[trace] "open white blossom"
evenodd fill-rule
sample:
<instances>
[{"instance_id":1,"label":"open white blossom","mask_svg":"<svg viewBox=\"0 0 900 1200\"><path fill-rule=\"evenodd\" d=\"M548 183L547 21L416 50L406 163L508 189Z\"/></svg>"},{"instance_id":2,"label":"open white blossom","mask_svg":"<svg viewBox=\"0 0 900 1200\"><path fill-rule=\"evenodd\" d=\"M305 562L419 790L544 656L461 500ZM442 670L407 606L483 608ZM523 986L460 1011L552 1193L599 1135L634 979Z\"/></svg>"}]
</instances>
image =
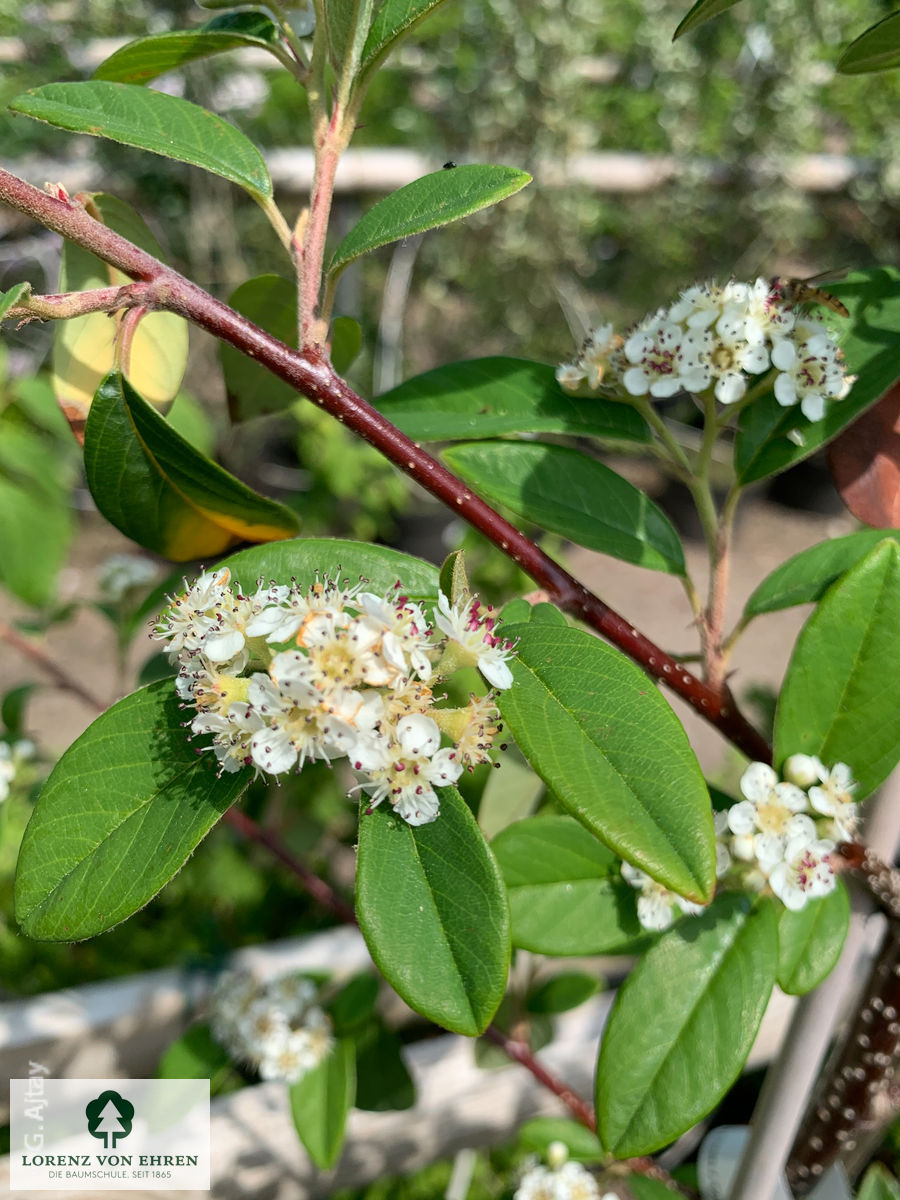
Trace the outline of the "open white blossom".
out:
<instances>
[{"instance_id":1,"label":"open white blossom","mask_svg":"<svg viewBox=\"0 0 900 1200\"><path fill-rule=\"evenodd\" d=\"M854 840L857 833L857 805L853 799L853 793L858 785L853 781L851 769L845 763L837 763L828 770L822 767L820 778L820 783L809 788L809 800L813 809L818 813L831 818L834 834L840 839L846 841Z\"/></svg>"},{"instance_id":2,"label":"open white blossom","mask_svg":"<svg viewBox=\"0 0 900 1200\"><path fill-rule=\"evenodd\" d=\"M843 356L824 323L807 315L795 289L785 288L783 280L759 278L752 282L704 283L688 287L674 303L647 316L622 338L607 324L589 334L576 361L561 365L556 374L560 385L569 392L604 389L606 394L618 393L622 398L648 396L663 399L683 391L699 395L711 388L716 401L727 406L743 401L751 384L775 367L774 390L777 401L785 407L796 405L809 421L820 421L829 402L843 399L855 378L846 373Z\"/></svg>"},{"instance_id":3,"label":"open white blossom","mask_svg":"<svg viewBox=\"0 0 900 1200\"><path fill-rule=\"evenodd\" d=\"M430 684L436 666L445 675L464 665L476 665L496 688L513 684L508 662L513 649L496 634L496 619L472 597L453 605L442 595L436 617L442 633L436 638L420 604L408 599L399 583L382 596L323 576L308 588L261 582L250 596L231 585L228 569L205 573L170 605L157 624L154 635L169 642L169 654L179 667L175 687L179 698L196 711L188 723L194 735L208 736L221 773L250 768L258 775L280 776L315 761L349 760L360 778L356 788L370 795L370 810L386 798L408 822L419 825L437 818L439 805L435 789L456 782L462 770L489 761L493 739L500 731L492 695L473 698L465 708L437 708ZM296 1051L296 1040L281 1053Z\"/></svg>"},{"instance_id":4,"label":"open white blossom","mask_svg":"<svg viewBox=\"0 0 900 1200\"><path fill-rule=\"evenodd\" d=\"M548 1166L537 1164L529 1168L522 1176L513 1200L618 1200L612 1192L601 1195L599 1185L589 1170L580 1163L568 1160L568 1150L564 1143L552 1142L547 1149Z\"/></svg>"},{"instance_id":5,"label":"open white blossom","mask_svg":"<svg viewBox=\"0 0 900 1200\"><path fill-rule=\"evenodd\" d=\"M774 865L769 874L769 885L776 896L791 910L798 910L804 907L808 899L824 896L836 887L836 879L827 857L835 849L833 841L819 840L811 842L802 837L790 841L786 847L783 860Z\"/></svg>"},{"instance_id":6,"label":"open white blossom","mask_svg":"<svg viewBox=\"0 0 900 1200\"><path fill-rule=\"evenodd\" d=\"M637 909L638 919L643 928L654 931L662 931L670 927L681 914L697 914L703 911L703 906L689 900L666 888L641 870L624 861L621 868L623 878L640 893L637 900Z\"/></svg>"},{"instance_id":7,"label":"open white blossom","mask_svg":"<svg viewBox=\"0 0 900 1200\"><path fill-rule=\"evenodd\" d=\"M728 826L735 835L731 852L738 858L757 861L764 872L782 860L788 840L805 838L809 843L816 839L815 824L808 815L807 796L794 785L779 781L776 772L765 763L752 763L741 778L740 786L745 799L732 807L728 813Z\"/></svg>"}]
</instances>

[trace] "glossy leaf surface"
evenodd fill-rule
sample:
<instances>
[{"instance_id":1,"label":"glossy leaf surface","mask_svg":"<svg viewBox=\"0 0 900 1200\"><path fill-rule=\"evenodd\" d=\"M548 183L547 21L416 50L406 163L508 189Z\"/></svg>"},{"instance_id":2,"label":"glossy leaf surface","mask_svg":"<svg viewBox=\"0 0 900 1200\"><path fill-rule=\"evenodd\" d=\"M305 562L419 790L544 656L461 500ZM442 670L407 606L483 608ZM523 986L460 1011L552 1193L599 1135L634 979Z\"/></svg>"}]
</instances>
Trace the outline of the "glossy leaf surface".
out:
<instances>
[{"instance_id":1,"label":"glossy leaf surface","mask_svg":"<svg viewBox=\"0 0 900 1200\"><path fill-rule=\"evenodd\" d=\"M802 995L816 987L830 972L838 960L848 929L850 910L849 900L843 883L838 881L836 888L826 896L810 900L799 912L783 908L779 915L779 954L777 980L781 990L789 994Z\"/></svg>"},{"instance_id":2,"label":"glossy leaf surface","mask_svg":"<svg viewBox=\"0 0 900 1200\"><path fill-rule=\"evenodd\" d=\"M751 1047L774 983L778 952L777 923L773 903L765 902L754 908L747 897L727 893L717 897L705 914L684 917L645 954L619 991L603 1035L597 1072L598 1133L605 1148L619 1158L652 1153L675 1139L713 1108L738 1076Z\"/></svg>"},{"instance_id":3,"label":"glossy leaf surface","mask_svg":"<svg viewBox=\"0 0 900 1200\"><path fill-rule=\"evenodd\" d=\"M370 813L363 810L360 820L357 877L357 910L362 931L375 964L398 993L413 1009L449 1030L473 1036L485 1029L504 995L510 952L508 909L500 871L468 807L454 788L438 789L441 807L436 821L414 828L393 813L386 801Z\"/></svg>"},{"instance_id":4,"label":"glossy leaf surface","mask_svg":"<svg viewBox=\"0 0 900 1200\"><path fill-rule=\"evenodd\" d=\"M105 138L197 166L228 179L262 200L272 196L272 185L264 160L254 144L232 125L215 114L184 99L137 85L103 80L48 84L22 93L9 104L11 110L66 130Z\"/></svg>"},{"instance_id":5,"label":"glossy leaf surface","mask_svg":"<svg viewBox=\"0 0 900 1200\"><path fill-rule=\"evenodd\" d=\"M790 558L769 575L752 593L745 606L745 616L751 617L805 603L814 603L821 599L831 584L859 561L886 537L900 537L891 530L860 530L840 538L834 538L811 547Z\"/></svg>"},{"instance_id":6,"label":"glossy leaf surface","mask_svg":"<svg viewBox=\"0 0 900 1200\"><path fill-rule=\"evenodd\" d=\"M377 398L375 406L414 441L486 438L517 432L548 432L645 442L651 440L648 425L632 407L597 398L583 399L566 394L556 381L554 368L545 364L509 357L488 357L449 364L410 379Z\"/></svg>"},{"instance_id":7,"label":"glossy leaf surface","mask_svg":"<svg viewBox=\"0 0 900 1200\"><path fill-rule=\"evenodd\" d=\"M739 0L698 0L693 6L679 24L673 36L673 41L709 20L714 18L735 5Z\"/></svg>"},{"instance_id":8,"label":"glossy leaf surface","mask_svg":"<svg viewBox=\"0 0 900 1200\"><path fill-rule=\"evenodd\" d=\"M699 766L679 720L646 675L619 652L585 632L567 627L531 622L526 625L504 626L504 635L518 639L517 653L511 664L515 683L498 698L504 720L531 764L567 810L622 857L681 894L702 903L709 899L715 882L712 817L709 796Z\"/></svg>"},{"instance_id":9,"label":"glossy leaf surface","mask_svg":"<svg viewBox=\"0 0 900 1200\"><path fill-rule=\"evenodd\" d=\"M509 898L513 946L553 956L582 955L616 952L640 939L643 933L636 916L635 893L619 874L619 859L585 827L568 816L544 815L514 822L492 840L492 848L502 871Z\"/></svg>"},{"instance_id":10,"label":"glossy leaf surface","mask_svg":"<svg viewBox=\"0 0 900 1200\"><path fill-rule=\"evenodd\" d=\"M530 1120L520 1127L517 1137L517 1142L522 1148L537 1154L542 1158L546 1158L549 1145L555 1141L562 1141L569 1151L569 1157L578 1161L593 1162L602 1160L604 1156L602 1145L593 1133L576 1121L560 1117L538 1117Z\"/></svg>"},{"instance_id":11,"label":"glossy leaf surface","mask_svg":"<svg viewBox=\"0 0 900 1200\"><path fill-rule=\"evenodd\" d=\"M91 406L85 431L85 469L87 482L99 510L116 527L143 546L177 562L215 556L241 541L271 541L287 537L297 529L297 518L287 508L254 492L186 442L119 374L111 373L102 383Z\"/></svg>"},{"instance_id":12,"label":"glossy leaf surface","mask_svg":"<svg viewBox=\"0 0 900 1200\"><path fill-rule=\"evenodd\" d=\"M426 175L399 189L373 206L336 248L327 273L334 277L353 261L379 247L450 223L497 203L518 191L532 180L530 175L513 167L471 164L449 171L443 170Z\"/></svg>"},{"instance_id":13,"label":"glossy leaf surface","mask_svg":"<svg viewBox=\"0 0 900 1200\"><path fill-rule=\"evenodd\" d=\"M872 26L850 44L841 56L836 65L836 71L845 74L858 74L893 69L900 66L900 11L894 11Z\"/></svg>"},{"instance_id":14,"label":"glossy leaf surface","mask_svg":"<svg viewBox=\"0 0 900 1200\"><path fill-rule=\"evenodd\" d=\"M884 394L900 376L900 270L891 266L850 273L845 280L828 285L828 291L840 299L851 312L848 320L827 312L827 325L836 329L849 373L859 376L848 396L842 401L829 401L824 419L811 423L795 408L782 408L771 393L754 401L742 411L733 462L740 483L745 485L772 475L807 457L830 440ZM798 445L789 434L796 429L803 442Z\"/></svg>"},{"instance_id":15,"label":"glossy leaf surface","mask_svg":"<svg viewBox=\"0 0 900 1200\"><path fill-rule=\"evenodd\" d=\"M360 73L366 73L393 48L397 41L410 31L425 17L441 5L445 0L385 0L375 15L370 28L362 51Z\"/></svg>"},{"instance_id":16,"label":"glossy leaf surface","mask_svg":"<svg viewBox=\"0 0 900 1200\"><path fill-rule=\"evenodd\" d=\"M801 753L818 756L827 767L839 762L848 764L859 786L853 797L858 801L871 793L889 774L900 756L900 668L900 547L892 538L879 544L830 589L804 627L796 643L779 698L775 724L775 762L782 763L790 754Z\"/></svg>"},{"instance_id":17,"label":"glossy leaf surface","mask_svg":"<svg viewBox=\"0 0 900 1200\"><path fill-rule=\"evenodd\" d=\"M461 444L442 452L450 468L492 503L500 504L521 517L584 546L645 567L680 575L685 572L684 556L679 537L667 518L642 492L599 461L571 448L535 442L491 441Z\"/></svg>"},{"instance_id":18,"label":"glossy leaf surface","mask_svg":"<svg viewBox=\"0 0 900 1200\"><path fill-rule=\"evenodd\" d=\"M881 1162L875 1162L870 1166L862 1180L857 1196L857 1200L900 1200L900 1182Z\"/></svg>"},{"instance_id":19,"label":"glossy leaf surface","mask_svg":"<svg viewBox=\"0 0 900 1200\"><path fill-rule=\"evenodd\" d=\"M16 916L28 936L43 940L77 941L107 930L143 907L181 867L190 853L249 784L250 772L217 777L213 755L198 754L184 727L184 713L170 679L132 693L101 715L61 757L43 789L23 838L16 878Z\"/></svg>"},{"instance_id":20,"label":"glossy leaf surface","mask_svg":"<svg viewBox=\"0 0 900 1200\"><path fill-rule=\"evenodd\" d=\"M357 541L331 538L293 539L248 548L228 557L219 565L229 567L232 579L251 589L259 577L285 584L295 578L302 586L312 586L317 574L348 579L353 584L364 578L368 590L385 594L401 581L404 593L412 599L436 602L438 586L438 570L433 564L390 548Z\"/></svg>"},{"instance_id":21,"label":"glossy leaf surface","mask_svg":"<svg viewBox=\"0 0 900 1200\"><path fill-rule=\"evenodd\" d=\"M178 69L192 62L246 46L251 46L269 50L278 44L278 32L272 20L264 13L256 11L224 13L193 30L174 31L137 39L124 45L101 63L94 72L94 79L143 84L169 71Z\"/></svg>"}]
</instances>

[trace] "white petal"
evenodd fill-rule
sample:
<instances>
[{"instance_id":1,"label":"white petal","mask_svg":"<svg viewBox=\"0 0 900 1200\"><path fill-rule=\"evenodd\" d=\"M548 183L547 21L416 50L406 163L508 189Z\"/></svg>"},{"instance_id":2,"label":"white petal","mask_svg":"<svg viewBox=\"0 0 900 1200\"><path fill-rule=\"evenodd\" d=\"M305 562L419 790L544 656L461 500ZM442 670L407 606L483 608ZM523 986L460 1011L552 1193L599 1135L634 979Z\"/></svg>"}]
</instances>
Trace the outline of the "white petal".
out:
<instances>
[{"instance_id":1,"label":"white petal","mask_svg":"<svg viewBox=\"0 0 900 1200\"><path fill-rule=\"evenodd\" d=\"M397 741L406 753L418 756L429 757L437 751L440 745L440 730L435 721L420 714L412 714L401 719L397 726Z\"/></svg>"},{"instance_id":2,"label":"white petal","mask_svg":"<svg viewBox=\"0 0 900 1200\"><path fill-rule=\"evenodd\" d=\"M793 343L787 340L779 340L774 344L771 354L771 360L773 365L780 371L787 371L795 364L797 356L795 347Z\"/></svg>"},{"instance_id":3,"label":"white petal","mask_svg":"<svg viewBox=\"0 0 900 1200\"><path fill-rule=\"evenodd\" d=\"M825 397L819 393L809 393L803 397L800 407L803 414L809 421L816 422L822 419L825 414L826 404Z\"/></svg>"},{"instance_id":4,"label":"white petal","mask_svg":"<svg viewBox=\"0 0 900 1200\"><path fill-rule=\"evenodd\" d=\"M757 803L766 799L778 780L777 774L768 764L760 762L753 762L746 769L740 781L740 788L744 796L749 800Z\"/></svg>"},{"instance_id":5,"label":"white petal","mask_svg":"<svg viewBox=\"0 0 900 1200\"><path fill-rule=\"evenodd\" d=\"M512 686L514 681L512 673L506 662L500 658L492 658L487 655L481 655L478 659L478 669L484 677L493 687L504 690Z\"/></svg>"},{"instance_id":6,"label":"white petal","mask_svg":"<svg viewBox=\"0 0 900 1200\"><path fill-rule=\"evenodd\" d=\"M245 640L243 632L236 630L229 630L213 635L207 636L203 643L203 652L212 663L223 663L235 657L243 648Z\"/></svg>"},{"instance_id":7,"label":"white petal","mask_svg":"<svg viewBox=\"0 0 900 1200\"><path fill-rule=\"evenodd\" d=\"M296 762L298 755L287 734L282 730L268 728L259 731L252 737L250 747L252 760L261 768L271 774L280 774L290 770Z\"/></svg>"},{"instance_id":8,"label":"white petal","mask_svg":"<svg viewBox=\"0 0 900 1200\"><path fill-rule=\"evenodd\" d=\"M733 833L740 836L754 835L756 831L756 807L750 800L745 800L734 805L728 810L727 819L728 826Z\"/></svg>"},{"instance_id":9,"label":"white petal","mask_svg":"<svg viewBox=\"0 0 900 1200\"><path fill-rule=\"evenodd\" d=\"M622 378L622 382L625 389L629 394L638 396L646 394L649 388L649 379L642 367L632 367L626 370Z\"/></svg>"},{"instance_id":10,"label":"white petal","mask_svg":"<svg viewBox=\"0 0 900 1200\"><path fill-rule=\"evenodd\" d=\"M786 407L792 406L797 403L798 398L795 383L792 377L786 374L779 374L776 378L774 386L774 394L777 401L781 406Z\"/></svg>"}]
</instances>

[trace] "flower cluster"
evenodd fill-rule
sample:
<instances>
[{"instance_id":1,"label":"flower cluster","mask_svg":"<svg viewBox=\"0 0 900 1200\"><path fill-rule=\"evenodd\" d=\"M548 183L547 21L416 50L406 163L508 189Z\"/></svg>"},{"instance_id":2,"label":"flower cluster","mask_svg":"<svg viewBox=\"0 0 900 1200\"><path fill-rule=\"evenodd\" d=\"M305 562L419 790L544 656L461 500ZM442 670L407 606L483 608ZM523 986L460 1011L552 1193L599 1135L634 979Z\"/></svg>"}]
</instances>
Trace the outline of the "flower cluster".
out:
<instances>
[{"instance_id":1,"label":"flower cluster","mask_svg":"<svg viewBox=\"0 0 900 1200\"><path fill-rule=\"evenodd\" d=\"M399 584L385 596L324 577L310 587L260 583L250 596L230 586L226 568L202 575L160 618L154 635L169 642L170 659L178 664L178 696L198 710L190 723L193 734L208 734L221 771L233 772L250 765L259 773L277 776L313 761L345 758L360 777L356 789L368 794L372 807L387 798L401 817L416 826L435 820L440 806L434 788L454 784L464 770L489 761L493 738L500 730L492 694L473 696L464 709L436 708L431 684L462 666L476 666L495 689L513 684L508 661L513 649L495 633L496 619L472 596L451 603L442 593L433 614L438 634L421 606L404 595ZM442 733L453 743L442 746Z\"/></svg>"},{"instance_id":2,"label":"flower cluster","mask_svg":"<svg viewBox=\"0 0 900 1200\"><path fill-rule=\"evenodd\" d=\"M316 1066L330 1053L333 1045L330 1019L317 1002L317 989L313 983L302 976L291 974L261 984L248 972L226 972L218 981L211 999L210 1024L213 1035L235 1060L256 1070L262 1079L295 1083Z\"/></svg>"},{"instance_id":3,"label":"flower cluster","mask_svg":"<svg viewBox=\"0 0 900 1200\"><path fill-rule=\"evenodd\" d=\"M568 1160L568 1148L561 1142L552 1142L547 1149L548 1166L538 1165L531 1166L524 1174L514 1195L514 1200L617 1200L615 1193L602 1193L593 1175L580 1163Z\"/></svg>"},{"instance_id":4,"label":"flower cluster","mask_svg":"<svg viewBox=\"0 0 900 1200\"><path fill-rule=\"evenodd\" d=\"M857 828L857 805L852 798L856 786L849 766L839 762L829 769L816 757L798 754L785 761L783 781L766 763L751 763L739 781L743 799L726 810L714 813L718 877L727 884L758 892L767 887L791 910L801 910L809 900L829 893L837 883L829 858L837 842L855 839ZM661 932L683 913L700 913L702 907L674 893L628 863L622 863L622 878L640 892L637 901L638 920L645 929Z\"/></svg>"},{"instance_id":5,"label":"flower cluster","mask_svg":"<svg viewBox=\"0 0 900 1200\"><path fill-rule=\"evenodd\" d=\"M846 396L854 379L846 373L842 354L823 322L797 307L796 289L784 286L784 281L759 278L753 283L702 284L688 288L674 304L649 315L623 338L608 325L591 332L575 362L559 366L556 377L565 390L610 387L631 396L670 397L681 391L699 394L711 388L717 401L731 406L745 397L749 379L775 369L774 395L783 407L798 405L809 421L821 420L828 400L839 400Z\"/></svg>"},{"instance_id":6,"label":"flower cluster","mask_svg":"<svg viewBox=\"0 0 900 1200\"><path fill-rule=\"evenodd\" d=\"M21 763L33 757L35 750L33 743L27 739L23 739L11 744L0 740L0 802L4 801L9 794L10 786L14 780Z\"/></svg>"}]
</instances>

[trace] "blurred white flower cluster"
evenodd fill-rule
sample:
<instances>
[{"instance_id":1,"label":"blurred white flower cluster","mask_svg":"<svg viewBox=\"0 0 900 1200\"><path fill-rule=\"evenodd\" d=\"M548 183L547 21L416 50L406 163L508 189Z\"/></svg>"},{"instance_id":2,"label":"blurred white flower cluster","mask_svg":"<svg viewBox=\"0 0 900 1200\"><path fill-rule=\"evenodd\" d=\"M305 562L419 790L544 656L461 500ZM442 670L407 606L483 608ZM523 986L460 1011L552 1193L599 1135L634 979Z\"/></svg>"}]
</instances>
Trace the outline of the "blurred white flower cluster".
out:
<instances>
[{"instance_id":1,"label":"blurred white flower cluster","mask_svg":"<svg viewBox=\"0 0 900 1200\"><path fill-rule=\"evenodd\" d=\"M749 381L775 368L774 397L784 408L798 405L810 422L822 419L827 401L843 399L855 379L846 373L842 354L822 320L806 313L782 281L759 278L754 282L705 283L688 288L674 304L648 316L623 338L608 325L590 332L576 361L557 368L557 379L565 390L611 388L632 396L670 397L682 391L697 395L710 389L722 405L736 404L746 395Z\"/></svg>"},{"instance_id":2,"label":"blurred white flower cluster","mask_svg":"<svg viewBox=\"0 0 900 1200\"><path fill-rule=\"evenodd\" d=\"M257 773L277 776L315 760L348 759L373 807L386 798L410 825L433 822L440 807L434 788L454 784L464 769L490 761L491 745L500 728L492 694L471 697L469 705L459 709L435 708L431 682L465 666L476 666L494 689L511 686L510 646L495 633L496 619L471 596L452 604L442 594L433 613L438 634L421 607L403 594L399 583L384 596L326 578L308 587L260 583L250 596L230 586L228 569L203 574L160 618L154 636L169 641L169 658L178 664L177 693L198 710L190 724L194 735L212 734L212 747L222 771L233 772L250 765Z\"/></svg>"},{"instance_id":3,"label":"blurred white flower cluster","mask_svg":"<svg viewBox=\"0 0 900 1200\"><path fill-rule=\"evenodd\" d=\"M133 589L149 587L158 577L158 568L151 560L139 555L123 553L109 556L100 564L98 583L101 592L105 598L115 603L124 599Z\"/></svg>"},{"instance_id":4,"label":"blurred white flower cluster","mask_svg":"<svg viewBox=\"0 0 900 1200\"><path fill-rule=\"evenodd\" d=\"M619 1200L615 1193L606 1193L601 1196L600 1188L592 1174L578 1162L568 1160L568 1148L561 1142L551 1142L547 1150L548 1166L533 1165L523 1174L513 1200Z\"/></svg>"},{"instance_id":5,"label":"blurred white flower cluster","mask_svg":"<svg viewBox=\"0 0 900 1200\"><path fill-rule=\"evenodd\" d=\"M857 832L857 805L852 798L856 786L849 766L840 762L828 768L817 757L800 754L789 757L784 765L785 780L780 780L773 768L762 762L751 763L739 781L743 799L726 810L714 813L718 878L746 890L760 891L767 887L791 910L803 909L808 900L828 894L837 884L829 857L838 842L854 840ZM638 920L645 929L663 931L684 913L699 913L702 907L669 890L630 864L622 863L622 877L639 892L637 903Z\"/></svg>"},{"instance_id":6,"label":"blurred white flower cluster","mask_svg":"<svg viewBox=\"0 0 900 1200\"><path fill-rule=\"evenodd\" d=\"M21 764L34 756L35 750L34 744L29 739L21 739L11 744L0 740L0 803L9 796L10 786L13 782Z\"/></svg>"},{"instance_id":7,"label":"blurred white flower cluster","mask_svg":"<svg viewBox=\"0 0 900 1200\"><path fill-rule=\"evenodd\" d=\"M330 1018L317 1003L317 988L309 979L292 973L261 984L249 972L226 972L218 980L211 999L210 1024L213 1035L235 1061L253 1067L264 1080L295 1083L324 1060L333 1047Z\"/></svg>"}]
</instances>

